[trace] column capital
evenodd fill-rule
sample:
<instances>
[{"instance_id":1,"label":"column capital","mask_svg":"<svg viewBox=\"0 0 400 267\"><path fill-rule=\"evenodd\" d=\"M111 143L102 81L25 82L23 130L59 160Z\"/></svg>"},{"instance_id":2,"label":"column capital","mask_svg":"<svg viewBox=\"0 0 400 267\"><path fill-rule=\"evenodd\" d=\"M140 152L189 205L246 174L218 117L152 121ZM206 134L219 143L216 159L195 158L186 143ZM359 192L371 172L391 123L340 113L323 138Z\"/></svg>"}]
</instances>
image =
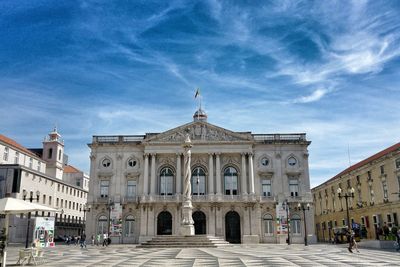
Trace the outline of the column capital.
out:
<instances>
[{"instance_id":1,"label":"column capital","mask_svg":"<svg viewBox=\"0 0 400 267\"><path fill-rule=\"evenodd\" d=\"M218 158L222 153L220 152L215 152L215 154Z\"/></svg>"},{"instance_id":2,"label":"column capital","mask_svg":"<svg viewBox=\"0 0 400 267\"><path fill-rule=\"evenodd\" d=\"M210 152L207 154L211 157L215 155L215 153L214 152Z\"/></svg>"},{"instance_id":3,"label":"column capital","mask_svg":"<svg viewBox=\"0 0 400 267\"><path fill-rule=\"evenodd\" d=\"M184 154L182 152L178 152L174 154L178 157L180 157Z\"/></svg>"},{"instance_id":4,"label":"column capital","mask_svg":"<svg viewBox=\"0 0 400 267\"><path fill-rule=\"evenodd\" d=\"M250 157L254 156L254 153L252 152L247 152L247 155Z\"/></svg>"},{"instance_id":5,"label":"column capital","mask_svg":"<svg viewBox=\"0 0 400 267\"><path fill-rule=\"evenodd\" d=\"M143 157L146 157L144 158L149 157L149 153L143 153Z\"/></svg>"}]
</instances>

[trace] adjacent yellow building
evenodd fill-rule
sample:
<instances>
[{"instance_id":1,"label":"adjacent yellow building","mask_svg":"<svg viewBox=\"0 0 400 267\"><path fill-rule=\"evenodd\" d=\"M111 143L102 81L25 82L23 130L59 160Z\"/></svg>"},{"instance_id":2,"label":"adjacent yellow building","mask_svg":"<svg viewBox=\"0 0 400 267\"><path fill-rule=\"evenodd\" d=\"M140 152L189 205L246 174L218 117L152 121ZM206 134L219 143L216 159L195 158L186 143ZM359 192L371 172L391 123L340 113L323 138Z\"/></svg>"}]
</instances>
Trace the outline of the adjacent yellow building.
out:
<instances>
[{"instance_id":1,"label":"adjacent yellow building","mask_svg":"<svg viewBox=\"0 0 400 267\"><path fill-rule=\"evenodd\" d=\"M390 147L348 168L322 184L312 189L313 200L315 207L315 214L316 234L319 241L334 241L334 232L336 232L342 227L347 225L348 218L352 227L363 229L362 234L365 239L378 239L377 229L386 223L390 227L395 226L399 226L400 200L400 142ZM340 187L341 195L339 199L338 188ZM346 200L347 204L348 209L346 209Z\"/></svg>"}]
</instances>

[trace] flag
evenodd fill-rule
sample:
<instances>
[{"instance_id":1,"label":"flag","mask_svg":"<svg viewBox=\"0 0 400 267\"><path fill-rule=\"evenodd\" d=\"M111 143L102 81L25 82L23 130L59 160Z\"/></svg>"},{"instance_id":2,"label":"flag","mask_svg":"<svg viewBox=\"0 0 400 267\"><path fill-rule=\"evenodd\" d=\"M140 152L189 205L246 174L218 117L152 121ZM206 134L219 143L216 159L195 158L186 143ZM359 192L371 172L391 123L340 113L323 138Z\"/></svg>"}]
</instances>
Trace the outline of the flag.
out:
<instances>
[{"instance_id":1,"label":"flag","mask_svg":"<svg viewBox=\"0 0 400 267\"><path fill-rule=\"evenodd\" d=\"M198 87L195 94L195 98L197 98L200 94L200 90Z\"/></svg>"}]
</instances>

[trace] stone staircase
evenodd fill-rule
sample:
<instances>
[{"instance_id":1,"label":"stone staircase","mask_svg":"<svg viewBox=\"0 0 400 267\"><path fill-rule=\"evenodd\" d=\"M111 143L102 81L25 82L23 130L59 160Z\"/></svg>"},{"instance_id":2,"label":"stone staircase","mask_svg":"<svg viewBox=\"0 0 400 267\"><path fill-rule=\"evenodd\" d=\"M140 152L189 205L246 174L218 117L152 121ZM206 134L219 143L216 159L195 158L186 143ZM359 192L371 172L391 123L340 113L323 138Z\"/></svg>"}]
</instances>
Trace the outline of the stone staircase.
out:
<instances>
[{"instance_id":1,"label":"stone staircase","mask_svg":"<svg viewBox=\"0 0 400 267\"><path fill-rule=\"evenodd\" d=\"M197 247L221 247L230 246L230 243L219 237L203 235L185 236L162 235L164 236L157 236L148 241L144 242L136 247L141 248L187 248L192 247L190 248Z\"/></svg>"}]
</instances>

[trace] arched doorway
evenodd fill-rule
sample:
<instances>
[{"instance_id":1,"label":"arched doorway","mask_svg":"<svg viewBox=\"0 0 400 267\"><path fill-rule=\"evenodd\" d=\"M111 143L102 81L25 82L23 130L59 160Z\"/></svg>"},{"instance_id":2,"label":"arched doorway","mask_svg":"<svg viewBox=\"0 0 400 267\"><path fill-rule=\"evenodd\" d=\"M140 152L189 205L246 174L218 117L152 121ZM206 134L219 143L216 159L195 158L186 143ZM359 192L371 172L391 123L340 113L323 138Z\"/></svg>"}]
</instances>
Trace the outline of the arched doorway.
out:
<instances>
[{"instance_id":1,"label":"arched doorway","mask_svg":"<svg viewBox=\"0 0 400 267\"><path fill-rule=\"evenodd\" d=\"M201 211L197 211L193 213L192 216L194 222L195 234L196 235L206 234L206 215Z\"/></svg>"},{"instance_id":2,"label":"arched doorway","mask_svg":"<svg viewBox=\"0 0 400 267\"><path fill-rule=\"evenodd\" d=\"M231 243L240 243L241 241L240 221L240 217L238 213L234 211L230 211L226 214L225 219L225 227L226 241L230 242Z\"/></svg>"},{"instance_id":3,"label":"arched doorway","mask_svg":"<svg viewBox=\"0 0 400 267\"><path fill-rule=\"evenodd\" d=\"M157 218L157 235L172 235L172 216L168 211L164 211L160 213Z\"/></svg>"}]
</instances>

